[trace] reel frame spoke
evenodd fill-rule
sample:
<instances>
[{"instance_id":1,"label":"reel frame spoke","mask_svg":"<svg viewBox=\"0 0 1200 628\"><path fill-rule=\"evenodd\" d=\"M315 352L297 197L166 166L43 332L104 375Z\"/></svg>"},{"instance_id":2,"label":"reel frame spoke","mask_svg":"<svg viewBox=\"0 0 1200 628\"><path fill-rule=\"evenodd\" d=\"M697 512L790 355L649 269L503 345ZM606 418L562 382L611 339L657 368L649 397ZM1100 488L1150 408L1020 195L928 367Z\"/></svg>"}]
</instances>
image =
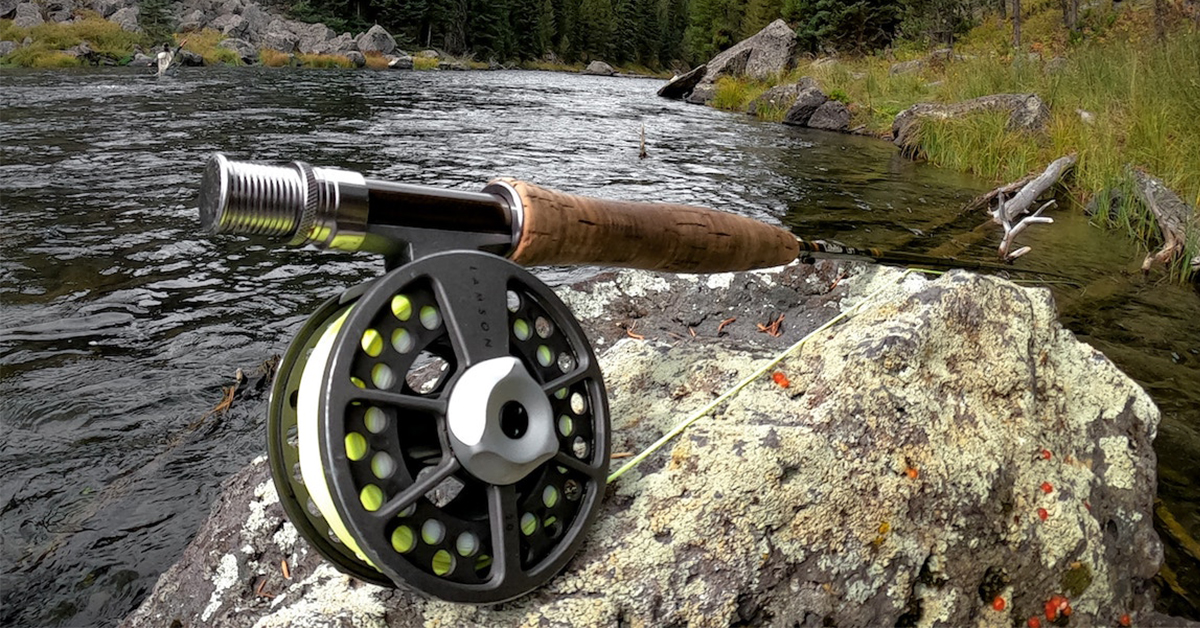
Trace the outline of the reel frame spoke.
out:
<instances>
[{"instance_id":1,"label":"reel frame spoke","mask_svg":"<svg viewBox=\"0 0 1200 628\"><path fill-rule=\"evenodd\" d=\"M463 467L453 455L448 455L429 473L423 477L419 477L409 486L383 504L374 514L377 519L391 519L436 488L444 481L452 476Z\"/></svg>"}]
</instances>

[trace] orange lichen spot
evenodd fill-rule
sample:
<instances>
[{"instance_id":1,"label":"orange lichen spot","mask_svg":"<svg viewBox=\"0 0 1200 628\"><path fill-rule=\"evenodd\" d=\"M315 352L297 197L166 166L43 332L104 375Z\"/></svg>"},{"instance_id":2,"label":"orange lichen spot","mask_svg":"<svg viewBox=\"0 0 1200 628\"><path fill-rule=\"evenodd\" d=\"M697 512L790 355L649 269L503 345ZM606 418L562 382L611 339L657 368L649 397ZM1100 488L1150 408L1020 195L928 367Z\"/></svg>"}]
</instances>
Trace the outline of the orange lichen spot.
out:
<instances>
[{"instance_id":1,"label":"orange lichen spot","mask_svg":"<svg viewBox=\"0 0 1200 628\"><path fill-rule=\"evenodd\" d=\"M1061 616L1066 617L1071 615L1072 610L1066 597L1059 595L1055 595L1045 602L1044 609L1046 618L1051 621L1055 621Z\"/></svg>"},{"instance_id":2,"label":"orange lichen spot","mask_svg":"<svg viewBox=\"0 0 1200 628\"><path fill-rule=\"evenodd\" d=\"M1048 519L1049 514L1047 510L1043 508L1038 508L1037 513L1040 520L1045 521Z\"/></svg>"},{"instance_id":3,"label":"orange lichen spot","mask_svg":"<svg viewBox=\"0 0 1200 628\"><path fill-rule=\"evenodd\" d=\"M1003 611L1006 607L1006 603L1005 599L1001 595L996 595L992 602L992 608L996 611Z\"/></svg>"},{"instance_id":4,"label":"orange lichen spot","mask_svg":"<svg viewBox=\"0 0 1200 628\"><path fill-rule=\"evenodd\" d=\"M1046 449L1041 450L1041 455L1042 459L1046 460L1050 460L1052 457L1052 452Z\"/></svg>"},{"instance_id":5,"label":"orange lichen spot","mask_svg":"<svg viewBox=\"0 0 1200 628\"><path fill-rule=\"evenodd\" d=\"M1123 614L1119 620L1120 626L1127 627L1131 626L1131 618L1129 614Z\"/></svg>"},{"instance_id":6,"label":"orange lichen spot","mask_svg":"<svg viewBox=\"0 0 1200 628\"><path fill-rule=\"evenodd\" d=\"M790 385L790 381L785 374L781 371L776 371L772 376L773 381L778 385L783 388L788 388Z\"/></svg>"},{"instance_id":7,"label":"orange lichen spot","mask_svg":"<svg viewBox=\"0 0 1200 628\"><path fill-rule=\"evenodd\" d=\"M1034 616L1027 619L1027 624L1028 628L1041 628L1041 622L1039 618Z\"/></svg>"},{"instance_id":8,"label":"orange lichen spot","mask_svg":"<svg viewBox=\"0 0 1200 628\"><path fill-rule=\"evenodd\" d=\"M907 467L906 472L907 476L911 479L917 479L919 476L919 469L915 467Z\"/></svg>"},{"instance_id":9,"label":"orange lichen spot","mask_svg":"<svg viewBox=\"0 0 1200 628\"><path fill-rule=\"evenodd\" d=\"M1043 482L1040 487L1043 492L1047 494L1051 493L1053 490L1053 486L1048 482Z\"/></svg>"}]
</instances>

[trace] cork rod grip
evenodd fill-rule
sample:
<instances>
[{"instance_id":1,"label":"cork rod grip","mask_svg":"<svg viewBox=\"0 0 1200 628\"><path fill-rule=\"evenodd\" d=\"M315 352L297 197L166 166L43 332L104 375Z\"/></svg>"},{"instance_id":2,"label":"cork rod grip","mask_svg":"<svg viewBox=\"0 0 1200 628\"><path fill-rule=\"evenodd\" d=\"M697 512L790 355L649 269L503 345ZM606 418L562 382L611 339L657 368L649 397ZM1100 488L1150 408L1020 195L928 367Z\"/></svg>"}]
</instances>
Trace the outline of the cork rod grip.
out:
<instances>
[{"instance_id":1,"label":"cork rod grip","mask_svg":"<svg viewBox=\"0 0 1200 628\"><path fill-rule=\"evenodd\" d=\"M511 260L524 266L590 264L690 273L729 272L782 265L794 261L800 251L796 238L786 230L745 217L688 205L613 201L572 195L542 188L518 180L500 179L517 190L524 208L523 228Z\"/></svg>"}]
</instances>

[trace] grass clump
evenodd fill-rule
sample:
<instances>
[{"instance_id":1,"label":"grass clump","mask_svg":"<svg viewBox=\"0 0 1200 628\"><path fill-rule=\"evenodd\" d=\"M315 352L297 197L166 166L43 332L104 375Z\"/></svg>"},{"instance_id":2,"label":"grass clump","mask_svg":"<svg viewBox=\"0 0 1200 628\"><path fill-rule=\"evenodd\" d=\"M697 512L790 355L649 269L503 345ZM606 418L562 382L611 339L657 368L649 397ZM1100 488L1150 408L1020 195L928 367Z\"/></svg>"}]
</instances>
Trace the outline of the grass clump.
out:
<instances>
[{"instance_id":1,"label":"grass clump","mask_svg":"<svg viewBox=\"0 0 1200 628\"><path fill-rule=\"evenodd\" d=\"M440 61L436 58L420 57L413 57L413 69L425 71L430 70L437 70Z\"/></svg>"},{"instance_id":2,"label":"grass clump","mask_svg":"<svg viewBox=\"0 0 1200 628\"><path fill-rule=\"evenodd\" d=\"M376 52L371 52L364 55L366 62L366 67L377 70L387 69L389 61L382 53Z\"/></svg>"},{"instance_id":3,"label":"grass clump","mask_svg":"<svg viewBox=\"0 0 1200 628\"><path fill-rule=\"evenodd\" d=\"M115 60L131 58L135 46L143 42L143 36L123 30L120 26L103 18L91 11L82 11L72 23L46 22L27 29L17 27L12 20L0 20L0 40L22 41L27 37L31 39L31 45L17 50L6 58L7 63L29 67L49 68L79 66L81 61L61 52L85 42L97 54Z\"/></svg>"},{"instance_id":4,"label":"grass clump","mask_svg":"<svg viewBox=\"0 0 1200 628\"><path fill-rule=\"evenodd\" d=\"M284 67L292 64L292 55L276 50L265 48L259 50L259 56L261 64L266 67Z\"/></svg>"},{"instance_id":5,"label":"grass clump","mask_svg":"<svg viewBox=\"0 0 1200 628\"><path fill-rule=\"evenodd\" d=\"M213 29L204 29L198 32L194 32L186 34L186 42L184 49L200 55L204 60L206 65L224 64L231 65L241 65L242 61L237 52L231 49L222 47L218 45L226 38L223 34ZM175 35L177 41L185 36L181 35Z\"/></svg>"},{"instance_id":6,"label":"grass clump","mask_svg":"<svg viewBox=\"0 0 1200 628\"><path fill-rule=\"evenodd\" d=\"M731 111L745 111L750 102L765 92L771 86L767 82L744 79L737 79L729 77L720 77L714 85L714 95L710 104L716 108Z\"/></svg>"},{"instance_id":7,"label":"grass clump","mask_svg":"<svg viewBox=\"0 0 1200 628\"><path fill-rule=\"evenodd\" d=\"M330 68L349 68L354 66L348 57L340 55L314 54L298 54L295 58L305 67L325 69Z\"/></svg>"}]
</instances>

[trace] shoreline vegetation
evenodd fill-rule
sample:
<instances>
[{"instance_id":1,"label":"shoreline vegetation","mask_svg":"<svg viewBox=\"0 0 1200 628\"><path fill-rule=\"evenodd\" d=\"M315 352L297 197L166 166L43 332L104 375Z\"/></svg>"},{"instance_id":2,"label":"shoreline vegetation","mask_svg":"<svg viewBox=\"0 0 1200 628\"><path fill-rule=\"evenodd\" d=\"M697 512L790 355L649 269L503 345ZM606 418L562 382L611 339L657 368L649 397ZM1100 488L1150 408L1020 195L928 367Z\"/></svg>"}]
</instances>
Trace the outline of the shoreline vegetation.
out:
<instances>
[{"instance_id":1,"label":"shoreline vegetation","mask_svg":"<svg viewBox=\"0 0 1200 628\"><path fill-rule=\"evenodd\" d=\"M750 103L772 87L811 77L830 98L849 105L852 132L891 139L893 121L899 113L919 103L954 103L992 94L1037 94L1049 107L1050 119L1039 133L1008 129L1008 112L983 113L944 120L923 120L918 131L922 157L931 163L1003 183L1039 172L1057 158L1074 154L1079 159L1058 196L1062 210L1086 211L1097 224L1126 231L1152 253L1161 239L1156 219L1137 198L1132 167L1156 176L1193 208L1190 236L1181 255L1167 268L1172 280L1186 282L1197 276L1194 265L1200 257L1200 220L1194 210L1200 202L1200 133L1195 129L1200 110L1200 29L1191 19L1179 19L1164 39L1155 37L1151 6L1128 6L1087 23L1088 37L1072 44L1055 5L1047 1L1031 6L1022 26L1028 47L1019 52L1012 49L1006 24L993 15L963 37L949 54L933 54L915 47L902 47L880 54L807 59L785 74L762 81L724 76L717 80L711 105L725 110L746 112ZM760 107L752 115L767 121L782 121L786 108Z\"/></svg>"}]
</instances>

